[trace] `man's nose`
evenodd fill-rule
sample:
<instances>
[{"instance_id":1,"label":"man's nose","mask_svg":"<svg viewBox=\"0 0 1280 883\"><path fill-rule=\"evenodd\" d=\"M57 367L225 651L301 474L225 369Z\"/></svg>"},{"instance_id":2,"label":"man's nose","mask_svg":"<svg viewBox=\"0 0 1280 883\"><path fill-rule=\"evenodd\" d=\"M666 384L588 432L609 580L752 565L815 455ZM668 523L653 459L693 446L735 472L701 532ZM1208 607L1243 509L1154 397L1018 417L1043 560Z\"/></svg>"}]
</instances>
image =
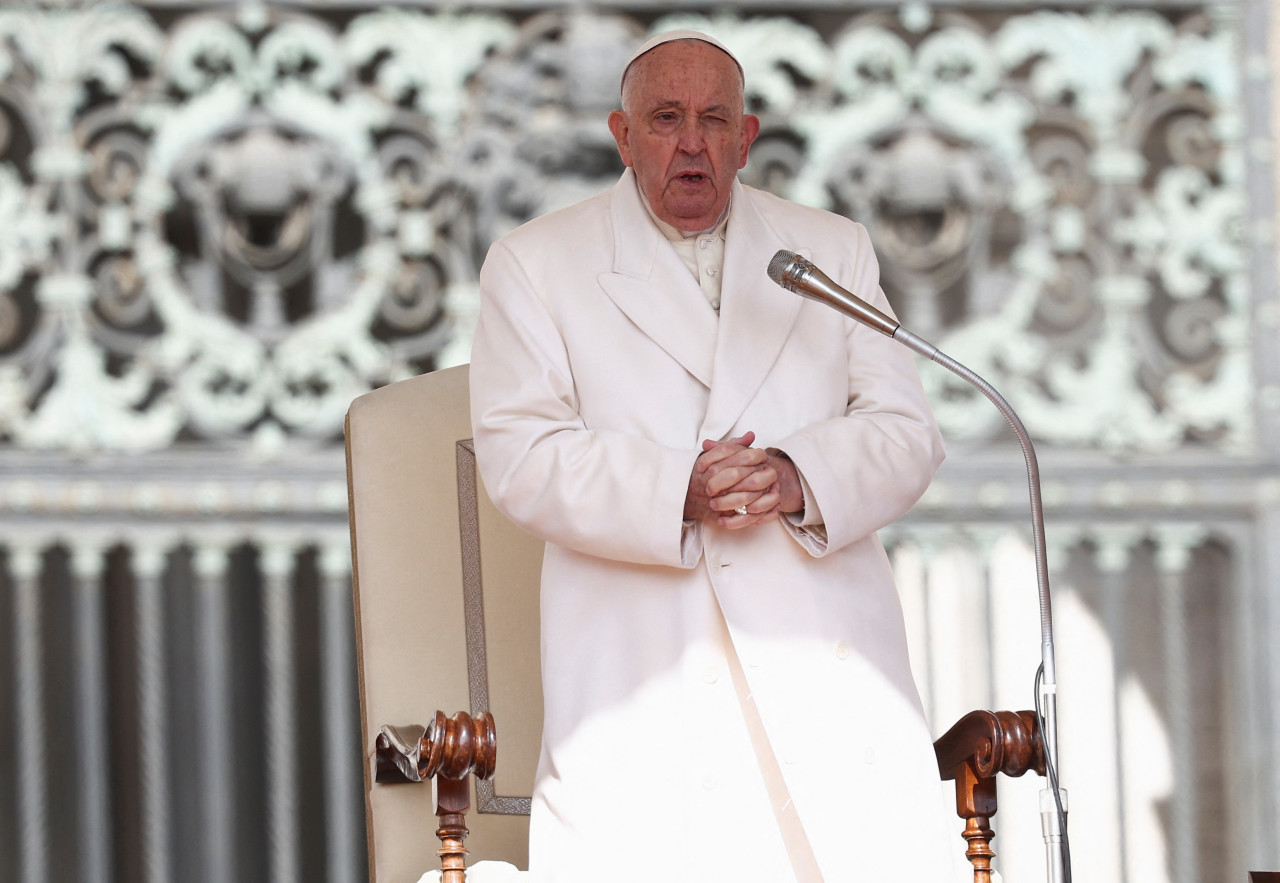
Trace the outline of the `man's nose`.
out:
<instances>
[{"instance_id":1,"label":"man's nose","mask_svg":"<svg viewBox=\"0 0 1280 883\"><path fill-rule=\"evenodd\" d=\"M706 148L706 139L702 124L697 121L687 121L680 127L678 144L680 151L694 155L701 152Z\"/></svg>"}]
</instances>

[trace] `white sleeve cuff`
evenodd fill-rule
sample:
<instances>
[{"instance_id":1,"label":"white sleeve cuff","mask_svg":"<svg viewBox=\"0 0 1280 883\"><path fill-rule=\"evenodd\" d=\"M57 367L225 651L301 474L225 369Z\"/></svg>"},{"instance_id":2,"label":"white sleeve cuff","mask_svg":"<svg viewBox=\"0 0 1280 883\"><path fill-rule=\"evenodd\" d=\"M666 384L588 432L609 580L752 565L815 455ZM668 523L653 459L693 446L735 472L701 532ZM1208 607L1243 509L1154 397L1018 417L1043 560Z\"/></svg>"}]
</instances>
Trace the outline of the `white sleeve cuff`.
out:
<instances>
[{"instance_id":1,"label":"white sleeve cuff","mask_svg":"<svg viewBox=\"0 0 1280 883\"><path fill-rule=\"evenodd\" d=\"M691 568L697 564L701 557L701 531L702 521L684 519L682 523L680 542L680 553L682 567Z\"/></svg>"}]
</instances>

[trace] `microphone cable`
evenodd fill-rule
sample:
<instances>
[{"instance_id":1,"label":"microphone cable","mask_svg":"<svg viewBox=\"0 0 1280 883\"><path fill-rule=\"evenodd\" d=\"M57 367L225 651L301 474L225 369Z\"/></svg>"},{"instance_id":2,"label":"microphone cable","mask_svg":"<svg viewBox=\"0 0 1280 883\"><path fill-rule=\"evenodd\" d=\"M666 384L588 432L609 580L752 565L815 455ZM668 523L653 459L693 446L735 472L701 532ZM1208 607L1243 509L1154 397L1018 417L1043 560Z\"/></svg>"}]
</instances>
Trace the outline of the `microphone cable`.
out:
<instances>
[{"instance_id":1,"label":"microphone cable","mask_svg":"<svg viewBox=\"0 0 1280 883\"><path fill-rule=\"evenodd\" d=\"M1041 688L1044 672L1043 661L1038 667L1035 677L1035 714L1041 734L1047 776L1053 793L1061 836L1061 852L1063 865L1064 883L1071 883L1072 879L1069 841L1067 827L1067 816L1062 804L1059 789L1057 772L1051 756L1044 741L1045 721L1041 703Z\"/></svg>"}]
</instances>

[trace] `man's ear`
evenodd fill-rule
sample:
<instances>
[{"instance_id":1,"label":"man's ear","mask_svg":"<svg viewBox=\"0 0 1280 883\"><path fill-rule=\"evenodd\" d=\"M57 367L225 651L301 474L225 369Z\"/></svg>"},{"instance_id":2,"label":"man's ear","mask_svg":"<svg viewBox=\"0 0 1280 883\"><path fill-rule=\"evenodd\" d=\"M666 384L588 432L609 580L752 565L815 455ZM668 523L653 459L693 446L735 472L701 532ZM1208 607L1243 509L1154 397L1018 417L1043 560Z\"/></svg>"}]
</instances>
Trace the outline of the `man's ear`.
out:
<instances>
[{"instance_id":1,"label":"man's ear","mask_svg":"<svg viewBox=\"0 0 1280 883\"><path fill-rule=\"evenodd\" d=\"M626 167L633 167L632 158L628 140L629 134L629 125L625 111L615 110L609 114L608 121L609 128L616 142L621 159Z\"/></svg>"},{"instance_id":2,"label":"man's ear","mask_svg":"<svg viewBox=\"0 0 1280 883\"><path fill-rule=\"evenodd\" d=\"M743 118L742 137L742 144L738 168L744 168L748 159L750 148L759 135L760 123L758 116L751 114L745 114Z\"/></svg>"}]
</instances>

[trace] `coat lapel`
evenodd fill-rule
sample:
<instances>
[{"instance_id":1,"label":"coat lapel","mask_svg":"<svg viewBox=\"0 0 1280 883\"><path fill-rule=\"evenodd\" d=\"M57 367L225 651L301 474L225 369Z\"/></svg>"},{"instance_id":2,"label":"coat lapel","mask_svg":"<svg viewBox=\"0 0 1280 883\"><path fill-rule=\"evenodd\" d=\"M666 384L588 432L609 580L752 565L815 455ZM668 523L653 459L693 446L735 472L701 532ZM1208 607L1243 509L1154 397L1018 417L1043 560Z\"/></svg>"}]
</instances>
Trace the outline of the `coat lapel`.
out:
<instances>
[{"instance_id":1,"label":"coat lapel","mask_svg":"<svg viewBox=\"0 0 1280 883\"><path fill-rule=\"evenodd\" d=\"M701 437L717 439L728 436L765 379L790 335L800 309L800 298L777 285L767 275L768 262L780 247L800 251L797 243L784 242L761 215L755 201L741 184L735 180L732 212L727 233L719 333L714 357L713 385ZM767 431L767 427L744 427L758 432Z\"/></svg>"},{"instance_id":2,"label":"coat lapel","mask_svg":"<svg viewBox=\"0 0 1280 883\"><path fill-rule=\"evenodd\" d=\"M610 205L615 239L613 271L601 274L598 281L606 293L637 327L708 388L712 385L717 319L695 280L649 218L637 193L633 174L629 168L614 189Z\"/></svg>"}]
</instances>

